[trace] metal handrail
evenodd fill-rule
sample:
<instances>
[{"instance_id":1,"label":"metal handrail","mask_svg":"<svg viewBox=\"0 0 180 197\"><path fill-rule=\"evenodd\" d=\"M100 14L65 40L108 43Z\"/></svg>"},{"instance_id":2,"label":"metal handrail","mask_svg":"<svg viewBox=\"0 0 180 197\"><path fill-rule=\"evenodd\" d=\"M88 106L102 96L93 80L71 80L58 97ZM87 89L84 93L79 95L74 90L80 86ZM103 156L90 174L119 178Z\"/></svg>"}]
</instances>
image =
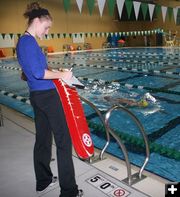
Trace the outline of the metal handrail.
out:
<instances>
[{"instance_id":1,"label":"metal handrail","mask_svg":"<svg viewBox=\"0 0 180 197\"><path fill-rule=\"evenodd\" d=\"M106 135L106 143L101 151L99 155L99 159L101 160L103 159L103 155L110 142L110 136L109 131L106 126L105 123L104 119L101 113L95 105L91 102L80 95L79 94L80 99L86 103L95 110L95 111L98 115L105 129Z\"/></svg>"},{"instance_id":2,"label":"metal handrail","mask_svg":"<svg viewBox=\"0 0 180 197\"><path fill-rule=\"evenodd\" d=\"M119 137L113 132L109 126L109 125L108 121L112 112L115 108L115 107L116 106L112 107L106 112L105 117L105 124L107 128L109 131L109 132L118 143L121 148L122 151L124 155L127 169L128 181L129 185L133 184L132 183L131 169L131 165L129 161L127 150L125 146Z\"/></svg>"},{"instance_id":3,"label":"metal handrail","mask_svg":"<svg viewBox=\"0 0 180 197\"><path fill-rule=\"evenodd\" d=\"M109 119L112 111L116 109L120 109L128 113L135 122L140 130L143 137L145 143L146 153L146 157L142 166L140 169L139 174L139 179L141 179L142 175L142 173L149 160L150 153L149 148L148 139L143 127L141 123L135 115L129 110L121 105L116 105L112 107L111 107L106 114L106 126L109 127L108 122ZM127 167L131 167L130 166L128 163L128 161L126 157L127 157L125 152L123 152L126 160ZM129 182L131 182L130 169L128 169L128 176ZM112 130L110 128L109 132L111 133ZM121 146L120 143L119 145Z\"/></svg>"}]
</instances>

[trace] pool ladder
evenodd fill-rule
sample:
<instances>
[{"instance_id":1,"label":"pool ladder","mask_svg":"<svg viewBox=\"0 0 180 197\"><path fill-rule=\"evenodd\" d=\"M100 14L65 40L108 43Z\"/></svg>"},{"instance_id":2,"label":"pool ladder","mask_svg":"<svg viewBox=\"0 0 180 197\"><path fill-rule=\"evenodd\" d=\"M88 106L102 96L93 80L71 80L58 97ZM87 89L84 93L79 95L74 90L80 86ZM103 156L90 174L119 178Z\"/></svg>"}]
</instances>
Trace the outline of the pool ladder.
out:
<instances>
[{"instance_id":1,"label":"pool ladder","mask_svg":"<svg viewBox=\"0 0 180 197\"><path fill-rule=\"evenodd\" d=\"M146 176L142 174L143 171L149 160L150 153L149 149L149 145L147 136L143 127L141 123L135 115L129 110L123 106L121 105L115 105L110 108L106 113L104 118L100 111L93 103L81 96L80 95L81 100L88 104L97 114L99 117L105 129L106 135L106 143L100 153L98 157L94 157L96 156L90 158L89 161L91 163L95 162L99 160L103 160L104 153L109 145L110 141L110 135L114 138L120 147L124 156L126 164L127 170L127 178L123 179L122 181L128 183L126 184L132 185L144 179ZM121 110L127 113L132 119L135 122L141 133L145 144L146 154L145 160L144 160L143 164L140 169L139 172L132 175L131 170L131 165L129 159L127 150L124 144L118 135L111 129L109 125L109 121L111 114L114 110Z\"/></svg>"}]
</instances>

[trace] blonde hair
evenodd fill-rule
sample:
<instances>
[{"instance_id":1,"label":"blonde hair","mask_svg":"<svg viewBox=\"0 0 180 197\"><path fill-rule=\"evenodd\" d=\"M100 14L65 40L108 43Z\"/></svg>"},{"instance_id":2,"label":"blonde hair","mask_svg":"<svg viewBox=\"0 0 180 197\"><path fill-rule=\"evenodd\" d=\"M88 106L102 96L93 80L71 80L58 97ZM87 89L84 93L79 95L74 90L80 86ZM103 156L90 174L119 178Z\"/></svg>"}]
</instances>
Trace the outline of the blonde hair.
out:
<instances>
[{"instance_id":1,"label":"blonde hair","mask_svg":"<svg viewBox=\"0 0 180 197\"><path fill-rule=\"evenodd\" d=\"M44 8L42 8L38 2L33 2L30 4L28 4L25 12L23 15L24 15L24 17L28 19L28 24L29 26L32 22L34 18L44 18L48 20L51 20L52 22L52 18L48 10Z\"/></svg>"}]
</instances>

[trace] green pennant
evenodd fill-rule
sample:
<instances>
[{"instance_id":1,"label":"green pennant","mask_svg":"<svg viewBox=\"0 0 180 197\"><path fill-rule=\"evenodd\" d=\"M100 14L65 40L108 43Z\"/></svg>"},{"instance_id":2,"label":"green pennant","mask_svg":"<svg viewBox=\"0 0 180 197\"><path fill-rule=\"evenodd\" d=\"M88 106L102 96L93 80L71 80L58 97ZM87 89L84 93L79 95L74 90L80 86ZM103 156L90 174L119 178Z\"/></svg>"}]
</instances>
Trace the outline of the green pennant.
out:
<instances>
[{"instance_id":1,"label":"green pennant","mask_svg":"<svg viewBox=\"0 0 180 197\"><path fill-rule=\"evenodd\" d=\"M10 33L10 38L12 39L14 35L13 33Z\"/></svg>"},{"instance_id":2,"label":"green pennant","mask_svg":"<svg viewBox=\"0 0 180 197\"><path fill-rule=\"evenodd\" d=\"M114 11L116 0L107 0L108 8L110 17L111 16L113 16L114 12Z\"/></svg>"},{"instance_id":3,"label":"green pennant","mask_svg":"<svg viewBox=\"0 0 180 197\"><path fill-rule=\"evenodd\" d=\"M146 3L141 3L141 8L143 15L144 21L146 18L146 17L148 9L148 4Z\"/></svg>"},{"instance_id":4,"label":"green pennant","mask_svg":"<svg viewBox=\"0 0 180 197\"><path fill-rule=\"evenodd\" d=\"M5 35L7 34L3 33L1 34L3 38L4 39L5 39Z\"/></svg>"},{"instance_id":5,"label":"green pennant","mask_svg":"<svg viewBox=\"0 0 180 197\"><path fill-rule=\"evenodd\" d=\"M51 33L52 40L54 37L54 33Z\"/></svg>"},{"instance_id":6,"label":"green pennant","mask_svg":"<svg viewBox=\"0 0 180 197\"><path fill-rule=\"evenodd\" d=\"M168 7L167 11L169 19L170 21L172 18L173 12L173 8L172 7Z\"/></svg>"},{"instance_id":7,"label":"green pennant","mask_svg":"<svg viewBox=\"0 0 180 197\"><path fill-rule=\"evenodd\" d=\"M130 18L132 10L133 4L132 0L125 0L126 9L128 14L128 20Z\"/></svg>"},{"instance_id":8,"label":"green pennant","mask_svg":"<svg viewBox=\"0 0 180 197\"><path fill-rule=\"evenodd\" d=\"M72 38L72 33L69 33L69 37Z\"/></svg>"},{"instance_id":9,"label":"green pennant","mask_svg":"<svg viewBox=\"0 0 180 197\"><path fill-rule=\"evenodd\" d=\"M88 9L90 14L91 16L94 8L94 4L95 0L87 0Z\"/></svg>"},{"instance_id":10,"label":"green pennant","mask_svg":"<svg viewBox=\"0 0 180 197\"><path fill-rule=\"evenodd\" d=\"M63 0L63 3L65 11L68 12L70 8L70 1L72 0Z\"/></svg>"},{"instance_id":11,"label":"green pennant","mask_svg":"<svg viewBox=\"0 0 180 197\"><path fill-rule=\"evenodd\" d=\"M58 32L57 37L60 38L60 33L59 34Z\"/></svg>"},{"instance_id":12,"label":"green pennant","mask_svg":"<svg viewBox=\"0 0 180 197\"><path fill-rule=\"evenodd\" d=\"M157 4L156 3L155 9L155 13L157 17L160 15L161 11L161 6Z\"/></svg>"},{"instance_id":13,"label":"green pennant","mask_svg":"<svg viewBox=\"0 0 180 197\"><path fill-rule=\"evenodd\" d=\"M18 40L20 38L21 34L19 33L17 34Z\"/></svg>"},{"instance_id":14,"label":"green pennant","mask_svg":"<svg viewBox=\"0 0 180 197\"><path fill-rule=\"evenodd\" d=\"M63 37L66 38L66 33L63 33Z\"/></svg>"}]
</instances>

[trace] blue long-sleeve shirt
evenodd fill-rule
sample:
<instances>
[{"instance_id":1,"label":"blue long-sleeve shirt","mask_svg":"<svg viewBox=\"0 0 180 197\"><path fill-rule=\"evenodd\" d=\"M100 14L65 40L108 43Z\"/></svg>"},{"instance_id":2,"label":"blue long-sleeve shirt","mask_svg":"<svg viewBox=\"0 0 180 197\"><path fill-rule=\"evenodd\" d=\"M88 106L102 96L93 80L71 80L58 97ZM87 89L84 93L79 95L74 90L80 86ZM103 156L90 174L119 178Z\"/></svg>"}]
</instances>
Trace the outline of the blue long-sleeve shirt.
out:
<instances>
[{"instance_id":1,"label":"blue long-sleeve shirt","mask_svg":"<svg viewBox=\"0 0 180 197\"><path fill-rule=\"evenodd\" d=\"M27 81L30 91L42 90L46 90L55 88L55 87L52 80L43 79L45 73L45 69L49 68L48 67L45 55L43 53L36 40L33 36L29 35L23 35L19 40L17 44L16 51L17 49L17 55L18 61L21 67L27 78Z\"/></svg>"}]
</instances>

